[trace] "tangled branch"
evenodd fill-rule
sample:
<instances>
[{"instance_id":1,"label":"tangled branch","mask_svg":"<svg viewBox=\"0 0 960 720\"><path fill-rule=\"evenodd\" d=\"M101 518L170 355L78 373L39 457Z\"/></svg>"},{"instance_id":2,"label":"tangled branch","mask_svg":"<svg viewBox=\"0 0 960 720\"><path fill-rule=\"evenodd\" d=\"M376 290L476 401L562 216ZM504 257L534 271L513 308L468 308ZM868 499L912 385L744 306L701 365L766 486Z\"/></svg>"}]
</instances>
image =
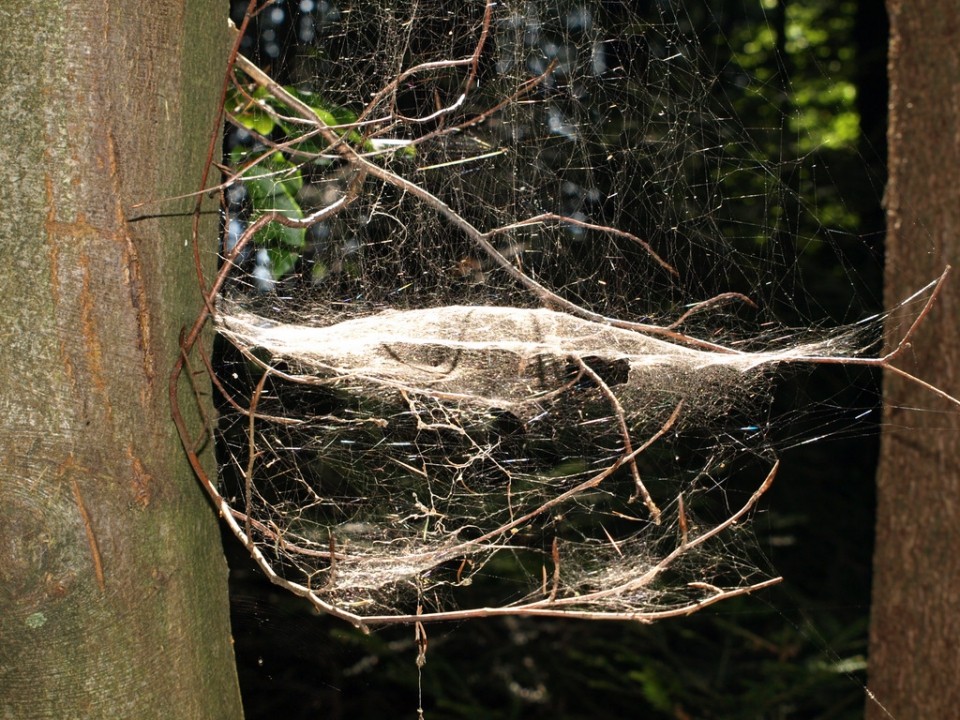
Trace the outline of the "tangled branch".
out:
<instances>
[{"instance_id":1,"label":"tangled branch","mask_svg":"<svg viewBox=\"0 0 960 720\"><path fill-rule=\"evenodd\" d=\"M683 330L690 318L732 302L752 302L737 292L699 302L672 323L638 322L597 311L551 286L499 241L542 228L575 228L639 249L660 272L674 278L680 273L639 235L576 216L543 211L484 229L469 217L470 208L430 189L385 148L412 148L457 138L546 86L556 62L478 111L467 110L478 86L479 62L490 39L495 3L485 3L472 51L466 57L418 63L398 73L370 96L352 122L333 122L287 87L282 87L234 49L227 78L246 105L299 130L281 140L251 131L263 150L231 171L216 191L250 180L278 153L302 163L314 163L349 180L335 198L301 217L263 208L222 257L222 266L210 282L201 272L199 222L195 222L193 243L203 307L185 336L168 385L173 416L192 467L220 515L270 580L357 627L513 615L651 621L688 614L725 599L767 588L780 578L755 579L745 571L732 578L725 550L706 552L752 513L777 474L777 461L747 501L715 522L699 525L690 511L692 493L672 493L669 506L659 495L658 454L671 455L683 430L712 426L783 364L845 364L877 367L906 377L956 405L959 401L895 366L930 311L950 270L925 289L927 301L897 346L879 358L861 357L832 339L753 353ZM272 225L301 230L342 217L366 197L375 197L387 188L432 213L526 294L535 308L478 305L371 311L316 324L276 323L236 308L220 296L257 234ZM243 441L231 450L242 481L234 499L203 468L198 454L213 432L210 420L199 437L189 431L179 404L181 379L196 384L191 359L199 355L218 392L243 420ZM245 402L215 376L198 340L210 322L238 347L260 378ZM406 83L443 72L463 73L452 98L437 98L433 110L415 116L401 111L396 97ZM327 390L352 412L289 411L278 398L279 385ZM459 607L477 579L515 573L513 597ZM510 443L547 443L590 447L600 459L574 462L572 452L537 461L536 451L510 454ZM363 450L331 482L321 466L336 444ZM696 478L713 473L709 461ZM252 1L245 24L258 10Z\"/></svg>"}]
</instances>

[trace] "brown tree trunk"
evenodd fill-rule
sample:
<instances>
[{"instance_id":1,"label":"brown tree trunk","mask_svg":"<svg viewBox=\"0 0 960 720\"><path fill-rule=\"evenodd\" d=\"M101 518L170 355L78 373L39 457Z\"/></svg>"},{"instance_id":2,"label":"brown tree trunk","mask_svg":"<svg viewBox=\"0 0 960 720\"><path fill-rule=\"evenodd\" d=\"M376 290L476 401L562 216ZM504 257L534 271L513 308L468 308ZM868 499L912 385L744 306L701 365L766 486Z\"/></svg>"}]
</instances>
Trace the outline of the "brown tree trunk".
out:
<instances>
[{"instance_id":1,"label":"brown tree trunk","mask_svg":"<svg viewBox=\"0 0 960 720\"><path fill-rule=\"evenodd\" d=\"M867 701L867 718L953 718L960 710L960 419L957 413L896 376L887 375L884 387L886 406L878 485L878 509L869 662L869 687L876 699ZM889 183L886 196L888 229L886 264L886 303L891 307L939 274L945 265L960 262L960 12L955 0L887 0L891 23L890 68ZM956 396L960 391L959 277L955 274L915 341L906 363L916 373Z\"/></svg>"},{"instance_id":2,"label":"brown tree trunk","mask_svg":"<svg viewBox=\"0 0 960 720\"><path fill-rule=\"evenodd\" d=\"M162 2L5 0L0 3L0 129L0 269L3 291L0 295L0 716L22 718L236 718L242 715L230 637L225 566L215 517L191 473L170 418L166 380L177 355L179 330L197 312L199 298L189 240L191 201L166 202L138 210L131 206L197 190L210 135L229 41L224 2L168 0ZM217 234L216 206L211 206L203 227L206 260L213 260Z\"/></svg>"}]
</instances>

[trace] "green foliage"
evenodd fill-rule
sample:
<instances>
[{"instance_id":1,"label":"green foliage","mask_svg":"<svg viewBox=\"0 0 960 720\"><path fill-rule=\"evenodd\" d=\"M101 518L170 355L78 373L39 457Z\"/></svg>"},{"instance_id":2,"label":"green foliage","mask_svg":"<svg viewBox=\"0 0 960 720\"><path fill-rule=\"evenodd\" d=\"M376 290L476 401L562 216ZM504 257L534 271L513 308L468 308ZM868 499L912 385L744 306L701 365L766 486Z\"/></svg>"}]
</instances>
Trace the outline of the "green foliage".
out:
<instances>
[{"instance_id":1,"label":"green foliage","mask_svg":"<svg viewBox=\"0 0 960 720\"><path fill-rule=\"evenodd\" d=\"M234 121L253 133L259 141L253 149L236 146L229 155L230 165L243 179L249 193L253 220L269 211L297 221L305 218L301 190L310 182L309 166L325 168L336 162L324 137L308 124L292 119L298 116L297 111L259 85L247 93L234 88L230 90L226 104ZM383 148L376 140L366 138L355 128L360 117L353 110L326 102L318 93L285 86L284 91L310 108L317 117L317 127L326 127L360 152L375 153ZM253 239L255 246L268 249L273 279L280 279L292 272L306 244L306 229L286 226L274 221L258 231ZM390 154L403 158L416 155L413 145L390 148ZM323 277L328 272L322 263L311 269L314 280ZM270 152L269 146L280 148Z\"/></svg>"},{"instance_id":2,"label":"green foliage","mask_svg":"<svg viewBox=\"0 0 960 720\"><path fill-rule=\"evenodd\" d=\"M265 137L270 136L277 127L281 130L286 139L294 139L304 133L303 122L293 122L289 118L298 116L296 111L270 93L266 88L260 86L245 95L235 88L230 89L226 107L231 108L234 119L245 127ZM316 93L285 86L284 91L297 100L310 107L320 122L342 137L345 132L348 140L360 146L364 145L364 139L356 129L351 129L358 119L358 115L348 108L331 105ZM327 145L322 141L297 140L298 151L302 153L317 152Z\"/></svg>"},{"instance_id":3,"label":"green foliage","mask_svg":"<svg viewBox=\"0 0 960 720\"><path fill-rule=\"evenodd\" d=\"M273 212L292 219L303 219L304 213L296 197L304 185L300 168L279 152L275 152L241 174L250 196L254 218L264 213ZM271 270L275 278L283 277L293 269L299 256L299 252L305 245L306 229L290 227L274 222L266 225L255 234L253 241L258 247L266 248L270 254ZM234 167L242 167L246 154L243 148L237 147L231 152L231 162ZM264 128L265 124L261 117L255 117L250 120Z\"/></svg>"},{"instance_id":4,"label":"green foliage","mask_svg":"<svg viewBox=\"0 0 960 720\"><path fill-rule=\"evenodd\" d=\"M258 104L254 102L248 102L246 98L238 93L235 88L231 88L228 95L226 107L232 108L235 119L248 129L267 138L271 134L276 124L272 115L267 112ZM263 100L267 95L264 88L257 88L250 96L255 100Z\"/></svg>"},{"instance_id":5,"label":"green foliage","mask_svg":"<svg viewBox=\"0 0 960 720\"><path fill-rule=\"evenodd\" d=\"M249 193L253 220L267 212L277 213L287 218L301 220L305 214L298 196L304 185L303 168L290 159L290 155L305 156L320 164L328 164L330 160L321 156L326 144L315 138L304 140L297 139L304 133L303 126L286 119L293 115L292 110L270 94L266 88L257 87L247 97L233 88L227 102L236 121L263 139L291 144L293 149L286 154L282 151L266 152L262 148L252 151L239 146L230 153L230 161L233 168L239 171ZM306 229L274 222L268 224L256 233L253 239L254 245L268 250L272 275L277 280L292 272L306 243ZM353 124L357 119L357 115L345 108L334 108L327 105L314 93L285 88L294 97L309 105L323 124L332 127ZM350 141L362 146L363 138L354 130L347 135ZM253 160L255 164L244 170L244 164Z\"/></svg>"},{"instance_id":6,"label":"green foliage","mask_svg":"<svg viewBox=\"0 0 960 720\"><path fill-rule=\"evenodd\" d=\"M759 119L751 124L771 129L768 138L757 137L766 158L779 158L788 163L801 158L805 167L815 166L810 160L821 154L831 167L838 167L844 160L859 163L860 118L857 108L857 89L855 84L856 50L852 39L856 3L850 0L834 4L787 2L780 11L785 13L784 38L778 38L775 25L748 21L738 25L731 39L732 59L751 81L743 96L734 101L738 116ZM810 232L816 232L818 226L854 228L860 220L840 202L829 179L796 176L791 180L806 206L818 208L815 217L801 218L801 222L811 223ZM762 4L765 11L771 11L784 0L765 0ZM781 77L784 70L789 73L789 81ZM801 225L799 229L804 235L808 230Z\"/></svg>"},{"instance_id":7,"label":"green foliage","mask_svg":"<svg viewBox=\"0 0 960 720\"><path fill-rule=\"evenodd\" d=\"M839 40L852 35L855 3L847 1L832 7L816 4L790 3L787 7L786 49L802 77L802 83L792 83L792 103L797 110L788 127L798 138L798 150L802 153L819 148L843 148L854 149L859 136L859 117L856 107L856 87L852 80L855 58L855 52L851 42Z\"/></svg>"}]
</instances>

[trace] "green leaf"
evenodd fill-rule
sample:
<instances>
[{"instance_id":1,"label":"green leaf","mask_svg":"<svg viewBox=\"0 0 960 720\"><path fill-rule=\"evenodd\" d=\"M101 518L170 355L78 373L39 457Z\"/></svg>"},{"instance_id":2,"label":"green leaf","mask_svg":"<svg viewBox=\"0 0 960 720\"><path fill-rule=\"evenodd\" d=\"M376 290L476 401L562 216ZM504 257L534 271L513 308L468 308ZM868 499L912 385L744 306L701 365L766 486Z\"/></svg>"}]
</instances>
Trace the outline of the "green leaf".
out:
<instances>
[{"instance_id":1,"label":"green leaf","mask_svg":"<svg viewBox=\"0 0 960 720\"><path fill-rule=\"evenodd\" d=\"M278 212L286 217L299 219L303 217L302 209L288 193L282 191L270 193L263 188L269 184L269 180L255 180L248 183L252 197L260 196L260 200L254 199L254 206L258 215L264 212ZM289 247L300 248L304 247L306 230L302 228L289 227L273 221L261 229L254 237L254 241L257 245L270 247L279 244ZM282 188L279 184L275 184L273 189Z\"/></svg>"},{"instance_id":2,"label":"green leaf","mask_svg":"<svg viewBox=\"0 0 960 720\"><path fill-rule=\"evenodd\" d=\"M234 90L227 99L226 106L239 122L248 129L265 136L270 134L276 125L275 120L266 112L256 104L251 104L247 98Z\"/></svg>"},{"instance_id":3,"label":"green leaf","mask_svg":"<svg viewBox=\"0 0 960 720\"><path fill-rule=\"evenodd\" d=\"M275 279L279 279L291 272L294 268L299 257L299 253L282 247L270 247L268 251L271 263L271 271Z\"/></svg>"},{"instance_id":4,"label":"green leaf","mask_svg":"<svg viewBox=\"0 0 960 720\"><path fill-rule=\"evenodd\" d=\"M360 117L353 111L348 108L335 105L324 100L319 94L290 87L284 88L292 95L309 106L321 121L328 126L333 127L354 124ZM357 131L352 129L347 136L348 140L358 145L363 144L363 136ZM334 130L338 135L343 136L344 130Z\"/></svg>"},{"instance_id":5,"label":"green leaf","mask_svg":"<svg viewBox=\"0 0 960 720\"><path fill-rule=\"evenodd\" d=\"M275 152L265 160L247 171L243 177L249 193L255 216L267 212L276 212L288 218L301 219L305 215L295 197L303 185L302 175L298 167L279 152ZM257 232L253 239L256 245L273 249L278 247L293 248L301 248L305 245L306 228L293 228L274 222Z\"/></svg>"}]
</instances>

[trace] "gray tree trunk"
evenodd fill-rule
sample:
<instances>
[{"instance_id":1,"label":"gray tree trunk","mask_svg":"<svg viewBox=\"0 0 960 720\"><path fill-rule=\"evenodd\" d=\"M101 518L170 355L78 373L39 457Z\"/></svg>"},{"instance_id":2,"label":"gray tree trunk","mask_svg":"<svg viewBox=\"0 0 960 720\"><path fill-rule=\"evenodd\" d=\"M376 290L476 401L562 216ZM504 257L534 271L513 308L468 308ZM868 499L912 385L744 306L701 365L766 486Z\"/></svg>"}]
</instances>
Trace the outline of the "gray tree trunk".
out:
<instances>
[{"instance_id":1,"label":"gray tree trunk","mask_svg":"<svg viewBox=\"0 0 960 720\"><path fill-rule=\"evenodd\" d=\"M869 656L869 687L877 699L867 703L867 718L956 718L960 704L960 420L956 411L894 375L886 375L884 389L887 402L878 479L878 510ZM939 274L945 265L960 263L960 14L956 0L887 0L891 24L890 66L889 183L886 196L888 230L886 264L886 303L891 307ZM960 394L960 276L956 272L913 344L907 367L952 394ZM914 406L945 412L917 412Z\"/></svg>"},{"instance_id":2,"label":"gray tree trunk","mask_svg":"<svg viewBox=\"0 0 960 720\"><path fill-rule=\"evenodd\" d=\"M223 0L166 0L162 2L5 0L0 3L0 129L0 269L3 291L0 295L0 718L238 718L241 710L230 635L225 566L216 518L188 467L170 416L166 380L178 353L178 334L200 307L196 276L189 246L191 201L168 202L137 210L130 206L197 190L215 111L229 40ZM206 262L213 262L217 231L216 205L211 205L202 229Z\"/></svg>"}]
</instances>

